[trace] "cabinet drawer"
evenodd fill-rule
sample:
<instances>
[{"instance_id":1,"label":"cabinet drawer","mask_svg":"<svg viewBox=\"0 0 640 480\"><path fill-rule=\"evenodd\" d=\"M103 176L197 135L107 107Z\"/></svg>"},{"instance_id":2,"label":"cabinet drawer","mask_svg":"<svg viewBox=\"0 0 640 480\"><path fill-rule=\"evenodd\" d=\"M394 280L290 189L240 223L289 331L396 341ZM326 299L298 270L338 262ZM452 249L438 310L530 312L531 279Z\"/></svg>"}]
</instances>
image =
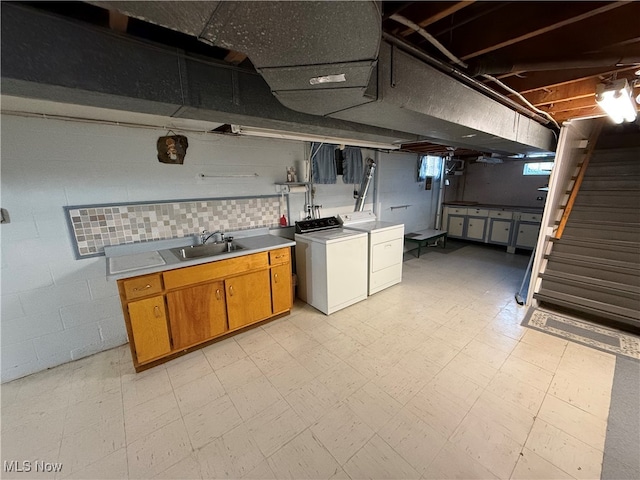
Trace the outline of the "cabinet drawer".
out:
<instances>
[{"instance_id":1,"label":"cabinet drawer","mask_svg":"<svg viewBox=\"0 0 640 480\"><path fill-rule=\"evenodd\" d=\"M162 291L162 282L160 274L143 276L125 280L122 281L126 298L129 300L154 294L156 294Z\"/></svg>"},{"instance_id":2,"label":"cabinet drawer","mask_svg":"<svg viewBox=\"0 0 640 480\"><path fill-rule=\"evenodd\" d=\"M446 207L448 208L448 212L447 213L451 215L466 215L468 210L468 208L450 207Z\"/></svg>"},{"instance_id":3,"label":"cabinet drawer","mask_svg":"<svg viewBox=\"0 0 640 480\"><path fill-rule=\"evenodd\" d=\"M513 218L513 212L509 211L496 210L492 210L490 211L489 212L489 217L492 218L496 218L507 219L509 220Z\"/></svg>"},{"instance_id":4,"label":"cabinet drawer","mask_svg":"<svg viewBox=\"0 0 640 480\"><path fill-rule=\"evenodd\" d=\"M270 265L276 265L290 262L290 247L285 247L287 248L282 248L274 250L269 251L269 261Z\"/></svg>"},{"instance_id":5,"label":"cabinet drawer","mask_svg":"<svg viewBox=\"0 0 640 480\"><path fill-rule=\"evenodd\" d=\"M467 214L471 216L486 217L490 216L489 215L489 211L487 209L473 208L468 208L467 210Z\"/></svg>"},{"instance_id":6,"label":"cabinet drawer","mask_svg":"<svg viewBox=\"0 0 640 480\"><path fill-rule=\"evenodd\" d=\"M541 214L527 213L521 213L520 216L520 221L525 222L541 222L541 218L542 216Z\"/></svg>"},{"instance_id":7,"label":"cabinet drawer","mask_svg":"<svg viewBox=\"0 0 640 480\"><path fill-rule=\"evenodd\" d=\"M166 288L170 289L199 283L222 278L260 268L269 266L269 259L268 252L261 252L261 253L246 255L230 259L211 262L205 264L168 271L163 274Z\"/></svg>"}]
</instances>

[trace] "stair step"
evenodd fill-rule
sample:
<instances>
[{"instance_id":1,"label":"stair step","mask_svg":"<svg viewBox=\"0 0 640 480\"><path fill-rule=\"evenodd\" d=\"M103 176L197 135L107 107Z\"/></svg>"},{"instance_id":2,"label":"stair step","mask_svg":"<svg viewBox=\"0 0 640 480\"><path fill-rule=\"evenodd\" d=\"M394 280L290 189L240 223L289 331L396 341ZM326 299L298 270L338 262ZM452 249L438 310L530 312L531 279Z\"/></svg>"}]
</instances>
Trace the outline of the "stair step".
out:
<instances>
[{"instance_id":1,"label":"stair step","mask_svg":"<svg viewBox=\"0 0 640 480\"><path fill-rule=\"evenodd\" d=\"M614 260L584 255L558 252L554 250L550 254L546 254L545 258L550 262L568 263L573 265L577 265L605 271L616 272L627 275L640 276L640 264Z\"/></svg>"},{"instance_id":2,"label":"stair step","mask_svg":"<svg viewBox=\"0 0 640 480\"><path fill-rule=\"evenodd\" d=\"M640 286L632 285L614 281L609 281L586 275L580 275L557 271L548 269L539 276L544 280L549 280L560 283L564 282L569 285L581 287L592 290L601 291L613 294L618 294L630 298L634 298L640 301Z\"/></svg>"},{"instance_id":3,"label":"stair step","mask_svg":"<svg viewBox=\"0 0 640 480\"><path fill-rule=\"evenodd\" d=\"M617 251L640 254L640 244L632 241L617 241L605 239L585 239L577 237L573 237L568 235L564 235L561 239L552 238L551 241L555 243L555 247L563 244L568 245L586 247L593 247L607 249L614 249Z\"/></svg>"},{"instance_id":4,"label":"stair step","mask_svg":"<svg viewBox=\"0 0 640 480\"><path fill-rule=\"evenodd\" d=\"M637 207L633 208L624 208L617 206L588 206L574 205L570 216L570 220L587 220L610 221L621 222L640 223L640 211Z\"/></svg>"},{"instance_id":5,"label":"stair step","mask_svg":"<svg viewBox=\"0 0 640 480\"><path fill-rule=\"evenodd\" d=\"M640 195L632 193L625 192L615 195L611 194L605 195L591 195L580 192L579 193L573 206L596 207L611 207L628 208L637 207L640 203Z\"/></svg>"},{"instance_id":6,"label":"stair step","mask_svg":"<svg viewBox=\"0 0 640 480\"><path fill-rule=\"evenodd\" d=\"M588 166L585 174L591 176L604 174L609 175L625 174L630 175L636 175L640 174L640 164L637 162L620 163L590 162Z\"/></svg>"},{"instance_id":7,"label":"stair step","mask_svg":"<svg viewBox=\"0 0 640 480\"><path fill-rule=\"evenodd\" d=\"M637 309L630 309L583 298L578 296L549 291L541 288L540 292L534 293L534 298L540 301L586 313L610 320L613 320L634 328L634 330L640 328L640 311Z\"/></svg>"},{"instance_id":8,"label":"stair step","mask_svg":"<svg viewBox=\"0 0 640 480\"><path fill-rule=\"evenodd\" d=\"M640 244L640 225L636 224L630 224L623 226L616 226L602 222L596 222L588 223L581 221L573 221L569 218L563 233L563 238L569 237L572 238L591 239L595 240L631 242Z\"/></svg>"},{"instance_id":9,"label":"stair step","mask_svg":"<svg viewBox=\"0 0 640 480\"><path fill-rule=\"evenodd\" d=\"M549 273L568 274L592 278L605 281L630 285L640 288L640 269L632 269L608 265L598 265L588 261L578 261L561 257L557 257L552 255L544 256L547 260L545 274Z\"/></svg>"}]
</instances>

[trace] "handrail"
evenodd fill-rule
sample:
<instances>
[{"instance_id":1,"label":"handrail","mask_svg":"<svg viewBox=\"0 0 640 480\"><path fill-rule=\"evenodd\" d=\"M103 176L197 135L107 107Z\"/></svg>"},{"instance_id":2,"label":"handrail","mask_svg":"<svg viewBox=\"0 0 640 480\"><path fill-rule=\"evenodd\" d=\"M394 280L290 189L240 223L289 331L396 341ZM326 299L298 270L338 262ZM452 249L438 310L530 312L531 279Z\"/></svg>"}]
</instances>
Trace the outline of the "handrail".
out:
<instances>
[{"instance_id":1,"label":"handrail","mask_svg":"<svg viewBox=\"0 0 640 480\"><path fill-rule=\"evenodd\" d=\"M557 230L555 236L556 240L561 238L579 191L586 172L589 161L594 152L597 141L603 126L603 121L597 121L591 134L588 141L588 145L586 149L581 167L572 189Z\"/></svg>"}]
</instances>

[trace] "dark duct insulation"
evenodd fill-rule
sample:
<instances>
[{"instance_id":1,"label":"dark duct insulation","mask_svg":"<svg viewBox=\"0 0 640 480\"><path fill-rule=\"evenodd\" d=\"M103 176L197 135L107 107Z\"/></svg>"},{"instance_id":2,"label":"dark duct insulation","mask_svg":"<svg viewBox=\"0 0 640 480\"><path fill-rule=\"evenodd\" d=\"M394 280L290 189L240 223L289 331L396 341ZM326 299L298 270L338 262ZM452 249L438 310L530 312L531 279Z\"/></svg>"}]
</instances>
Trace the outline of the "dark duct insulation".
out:
<instances>
[{"instance_id":1,"label":"dark duct insulation","mask_svg":"<svg viewBox=\"0 0 640 480\"><path fill-rule=\"evenodd\" d=\"M112 8L133 17L194 36L210 44L242 52L248 56L260 75L198 62L177 51L153 49L107 32L48 16L9 3L2 6L2 93L135 111L206 120L293 131L391 142L419 140L500 153L524 153L554 150L555 144L553 131L461 83L406 52L382 40L379 4L370 1L344 2L94 2L102 8Z\"/></svg>"}]
</instances>

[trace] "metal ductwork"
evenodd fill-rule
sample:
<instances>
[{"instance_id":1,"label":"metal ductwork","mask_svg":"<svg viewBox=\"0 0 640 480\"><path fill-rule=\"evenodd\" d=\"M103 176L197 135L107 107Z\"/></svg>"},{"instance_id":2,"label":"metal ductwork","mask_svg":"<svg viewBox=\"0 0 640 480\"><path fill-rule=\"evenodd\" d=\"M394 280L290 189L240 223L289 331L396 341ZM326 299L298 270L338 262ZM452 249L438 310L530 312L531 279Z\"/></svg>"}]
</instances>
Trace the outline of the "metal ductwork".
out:
<instances>
[{"instance_id":1,"label":"metal ductwork","mask_svg":"<svg viewBox=\"0 0 640 480\"><path fill-rule=\"evenodd\" d=\"M98 6L113 9L130 16L198 37L203 42L246 54L281 103L291 109L315 115L325 115L370 101L364 95L376 63L381 37L381 15L379 3L369 1L235 1L189 2L171 1L161 2L102 1L93 3Z\"/></svg>"},{"instance_id":2,"label":"metal ductwork","mask_svg":"<svg viewBox=\"0 0 640 480\"><path fill-rule=\"evenodd\" d=\"M260 75L197 61L183 52L152 49L111 32L84 26L8 4L3 6L2 39L2 93L144 112L148 109L171 116L216 121L300 132L359 138L389 142L425 139L438 143L500 153L525 153L555 149L554 132L459 82L382 39L379 4L371 1L343 2L104 2L94 4L197 37L202 41L247 54Z\"/></svg>"}]
</instances>

